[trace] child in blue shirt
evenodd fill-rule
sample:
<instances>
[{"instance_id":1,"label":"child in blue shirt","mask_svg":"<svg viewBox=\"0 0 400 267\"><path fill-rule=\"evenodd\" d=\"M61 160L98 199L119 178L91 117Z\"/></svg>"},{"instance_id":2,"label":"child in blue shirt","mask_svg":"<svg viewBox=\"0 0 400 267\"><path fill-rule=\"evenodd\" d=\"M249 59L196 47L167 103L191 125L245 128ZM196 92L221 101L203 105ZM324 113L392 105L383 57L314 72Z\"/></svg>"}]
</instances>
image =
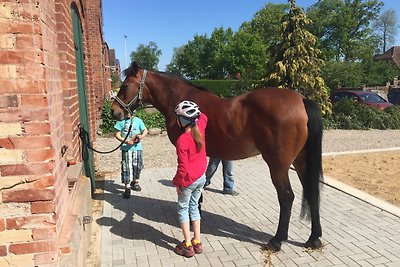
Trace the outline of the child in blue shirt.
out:
<instances>
[{"instance_id":1,"label":"child in blue shirt","mask_svg":"<svg viewBox=\"0 0 400 267\"><path fill-rule=\"evenodd\" d=\"M132 122L132 127L128 137L122 145L121 148L122 159L121 162L121 180L125 185L125 190L123 196L125 198L129 198L131 189L135 191L141 191L141 188L139 184L140 173L143 168L142 147L141 140L147 135L148 131L145 125L141 119L137 117L133 114L132 117L128 114L126 118L120 121L117 121L114 127L117 131L116 132L116 138L121 142L124 140L128 133L129 128Z\"/></svg>"}]
</instances>

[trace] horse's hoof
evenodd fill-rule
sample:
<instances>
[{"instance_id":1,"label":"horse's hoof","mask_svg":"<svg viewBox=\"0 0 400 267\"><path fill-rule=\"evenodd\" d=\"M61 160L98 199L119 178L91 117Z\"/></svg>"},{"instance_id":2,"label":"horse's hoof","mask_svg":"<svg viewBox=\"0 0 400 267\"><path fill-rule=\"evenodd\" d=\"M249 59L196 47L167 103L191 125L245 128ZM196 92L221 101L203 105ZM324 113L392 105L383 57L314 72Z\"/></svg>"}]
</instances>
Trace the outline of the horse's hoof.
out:
<instances>
[{"instance_id":1,"label":"horse's hoof","mask_svg":"<svg viewBox=\"0 0 400 267\"><path fill-rule=\"evenodd\" d=\"M281 250L281 242L275 242L277 241L270 240L266 246L266 250L273 252L277 252Z\"/></svg>"},{"instance_id":2,"label":"horse's hoof","mask_svg":"<svg viewBox=\"0 0 400 267\"><path fill-rule=\"evenodd\" d=\"M308 240L305 244L305 248L314 249L319 249L322 245L322 243L318 237L317 239L313 240Z\"/></svg>"}]
</instances>

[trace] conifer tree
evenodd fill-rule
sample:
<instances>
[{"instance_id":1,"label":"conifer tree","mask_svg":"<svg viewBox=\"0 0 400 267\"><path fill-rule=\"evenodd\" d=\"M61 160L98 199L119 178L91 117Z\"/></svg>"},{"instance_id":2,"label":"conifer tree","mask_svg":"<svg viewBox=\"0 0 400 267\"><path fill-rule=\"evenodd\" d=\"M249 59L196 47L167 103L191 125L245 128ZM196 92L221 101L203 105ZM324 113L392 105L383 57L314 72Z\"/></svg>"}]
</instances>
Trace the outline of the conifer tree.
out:
<instances>
[{"instance_id":1,"label":"conifer tree","mask_svg":"<svg viewBox=\"0 0 400 267\"><path fill-rule=\"evenodd\" d=\"M283 19L280 35L280 42L271 49L272 55L274 62L272 69L269 75L266 79L267 83L272 84L284 88L290 88L299 92L305 96L317 102L320 106L322 114L326 116L331 115L331 104L328 99L329 97L328 89L319 71L325 62L320 58L321 52L316 46L317 38L312 34L305 27L313 22L307 16L302 9L297 7L295 0L289 0L290 4L290 8L289 12Z\"/></svg>"}]
</instances>

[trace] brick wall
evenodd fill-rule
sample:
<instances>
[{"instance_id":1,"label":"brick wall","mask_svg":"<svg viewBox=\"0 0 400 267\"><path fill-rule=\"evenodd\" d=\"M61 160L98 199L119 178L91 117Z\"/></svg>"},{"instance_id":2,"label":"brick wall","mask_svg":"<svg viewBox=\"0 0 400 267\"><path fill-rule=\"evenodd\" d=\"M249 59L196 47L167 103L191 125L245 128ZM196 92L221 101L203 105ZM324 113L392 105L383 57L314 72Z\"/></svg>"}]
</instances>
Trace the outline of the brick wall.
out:
<instances>
[{"instance_id":1,"label":"brick wall","mask_svg":"<svg viewBox=\"0 0 400 267\"><path fill-rule=\"evenodd\" d=\"M57 263L60 254L59 247L60 236L64 235L65 221L69 217L71 200L75 199L76 188L69 189L67 179L67 157L80 161L80 142L78 133L79 111L74 48L71 17L71 5L76 1L64 0L11 1L0 2L0 266L39 266ZM103 57L103 42L101 30L101 9L100 0L75 2L81 16L83 30L86 59L85 64L89 113L92 132L90 137L95 138L94 127L98 114L99 106L105 92L105 77ZM62 156L61 149L65 144L68 148L67 154Z\"/></svg>"},{"instance_id":2,"label":"brick wall","mask_svg":"<svg viewBox=\"0 0 400 267\"><path fill-rule=\"evenodd\" d=\"M102 28L101 5L101 0L94 0L92 1L85 1L85 20L87 31L87 50L90 51L87 58L87 83L90 90L89 98L90 112L91 112L90 117L95 119L100 117L103 100L103 96L105 95L104 80L105 62L103 62L103 43ZM94 132L96 127L95 124L97 120L93 120L91 123L91 131Z\"/></svg>"}]
</instances>

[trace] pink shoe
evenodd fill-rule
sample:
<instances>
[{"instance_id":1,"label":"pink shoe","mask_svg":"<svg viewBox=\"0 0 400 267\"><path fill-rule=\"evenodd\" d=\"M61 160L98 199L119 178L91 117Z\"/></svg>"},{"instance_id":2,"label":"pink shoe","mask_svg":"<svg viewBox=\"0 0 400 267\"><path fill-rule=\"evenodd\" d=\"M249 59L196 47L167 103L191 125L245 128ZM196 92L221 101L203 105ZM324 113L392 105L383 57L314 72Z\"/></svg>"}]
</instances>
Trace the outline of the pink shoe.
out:
<instances>
[{"instance_id":1,"label":"pink shoe","mask_svg":"<svg viewBox=\"0 0 400 267\"><path fill-rule=\"evenodd\" d=\"M179 244L175 247L174 252L179 255L189 258L194 256L195 253L194 250L193 246L186 246L185 241L183 241L183 242Z\"/></svg>"},{"instance_id":2,"label":"pink shoe","mask_svg":"<svg viewBox=\"0 0 400 267\"><path fill-rule=\"evenodd\" d=\"M195 243L193 238L191 241L193 249L194 249L195 254L199 254L203 253L202 243L201 242L196 244Z\"/></svg>"}]
</instances>

